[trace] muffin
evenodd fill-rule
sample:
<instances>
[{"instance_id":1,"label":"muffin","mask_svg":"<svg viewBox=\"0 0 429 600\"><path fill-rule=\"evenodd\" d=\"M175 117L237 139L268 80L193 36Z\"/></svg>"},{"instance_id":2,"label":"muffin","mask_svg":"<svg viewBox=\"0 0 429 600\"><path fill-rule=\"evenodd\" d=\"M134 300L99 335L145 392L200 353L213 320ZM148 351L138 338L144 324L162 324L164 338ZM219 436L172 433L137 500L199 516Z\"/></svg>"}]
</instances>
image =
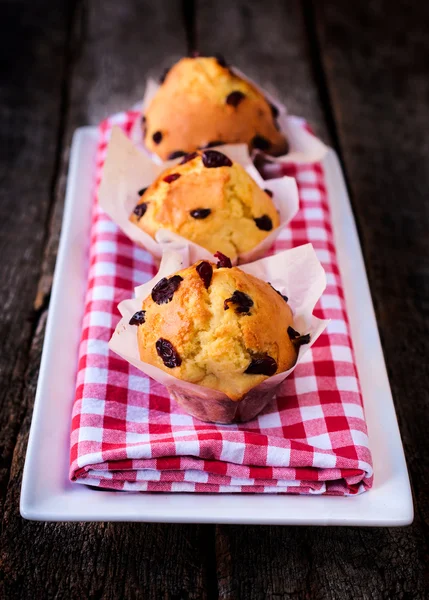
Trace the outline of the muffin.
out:
<instances>
[{"instance_id":1,"label":"muffin","mask_svg":"<svg viewBox=\"0 0 429 600\"><path fill-rule=\"evenodd\" d=\"M262 190L239 163L233 162L225 155L215 150L205 150L186 155L179 164L164 171L148 188L140 190L141 197L130 218L131 222L153 237L160 228L168 229L205 248L212 253L220 251L234 259L239 255L252 249L265 239L271 230L279 226L279 216L271 197L271 192Z\"/></svg>"},{"instance_id":2,"label":"muffin","mask_svg":"<svg viewBox=\"0 0 429 600\"><path fill-rule=\"evenodd\" d=\"M287 152L288 146L285 136L279 131L276 121L278 112L252 84L233 73L222 58L210 57L181 58L163 77L161 86L145 111L142 120L144 140L147 148L164 160L175 158L202 148L228 143L248 143L249 150L258 149L275 156L281 155Z\"/></svg>"},{"instance_id":3,"label":"muffin","mask_svg":"<svg viewBox=\"0 0 429 600\"><path fill-rule=\"evenodd\" d=\"M153 288L150 296L143 301L142 308L130 320L130 325L136 325L140 359L161 369L179 379L224 393L229 403L237 403L257 385L277 373L284 372L295 365L300 344L309 343L309 335L302 336L293 329L293 317L287 298L269 284L231 265L230 259L217 252L218 264L201 261L166 278L161 279ZM213 413L207 415L207 420L222 420L213 417ZM263 408L259 397L260 406L258 412Z\"/></svg>"}]
</instances>

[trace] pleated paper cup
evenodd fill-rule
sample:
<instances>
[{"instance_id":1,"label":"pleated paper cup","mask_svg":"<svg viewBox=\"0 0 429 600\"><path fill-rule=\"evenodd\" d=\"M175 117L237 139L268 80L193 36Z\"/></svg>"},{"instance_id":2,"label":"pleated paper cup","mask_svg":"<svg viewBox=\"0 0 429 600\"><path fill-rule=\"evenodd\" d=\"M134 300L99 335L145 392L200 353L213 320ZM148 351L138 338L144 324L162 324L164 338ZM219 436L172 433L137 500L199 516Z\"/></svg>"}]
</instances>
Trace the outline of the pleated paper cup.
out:
<instances>
[{"instance_id":1,"label":"pleated paper cup","mask_svg":"<svg viewBox=\"0 0 429 600\"><path fill-rule=\"evenodd\" d=\"M161 165L154 163L148 155L138 149L119 127L114 127L109 143L98 196L100 206L130 239L148 250L158 260L167 248L176 248L188 244L191 263L201 259L211 259L212 255L207 249L167 229L158 229L155 239L129 220L129 218L139 199L138 190L149 186L163 170L178 163L181 159L169 161ZM248 252L238 255L235 262L242 263L250 262L264 255L298 211L299 205L298 190L294 179L286 176L264 181L252 163L245 144L224 145L217 148L232 160L241 164L260 187L273 192L273 201L279 213L280 225L269 233L264 240Z\"/></svg>"},{"instance_id":2,"label":"pleated paper cup","mask_svg":"<svg viewBox=\"0 0 429 600\"><path fill-rule=\"evenodd\" d=\"M288 303L293 312L294 330L310 335L310 343L300 346L296 363L292 368L268 378L253 388L239 400L232 400L222 392L181 380L150 364L141 361L138 346L136 326L129 324L131 317L142 308L142 303L151 293L153 287L159 280L191 265L189 247L185 246L180 250L168 250L164 252L158 274L150 281L135 289L135 298L123 301L117 306L122 316L109 343L110 349L140 370L166 387L170 394L185 411L195 417L204 421L227 423L247 421L259 414L274 398L280 386L304 358L325 328L328 322L313 316L313 310L326 286L326 275L310 243L240 267L243 271L270 283L283 294L289 297ZM285 336L287 328L285 323Z\"/></svg>"}]
</instances>

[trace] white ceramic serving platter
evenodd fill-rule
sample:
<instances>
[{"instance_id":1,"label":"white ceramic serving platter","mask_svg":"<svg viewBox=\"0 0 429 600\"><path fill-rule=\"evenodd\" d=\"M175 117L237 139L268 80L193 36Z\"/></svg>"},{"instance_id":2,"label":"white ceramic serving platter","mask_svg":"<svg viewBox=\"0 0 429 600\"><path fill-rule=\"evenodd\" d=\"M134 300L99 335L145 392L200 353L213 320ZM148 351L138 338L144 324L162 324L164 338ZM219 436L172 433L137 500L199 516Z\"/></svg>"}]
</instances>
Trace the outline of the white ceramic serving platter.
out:
<instances>
[{"instance_id":1,"label":"white ceramic serving platter","mask_svg":"<svg viewBox=\"0 0 429 600\"><path fill-rule=\"evenodd\" d=\"M97 491L80 484L73 484L68 480L70 420L74 395L77 360L86 285L91 204L94 184L97 129L88 127L76 130L72 144L65 210L32 423L23 478L20 510L23 518L47 521L135 521L252 524L397 526L412 523L413 507L409 479L359 241L339 161L334 151L330 150L324 161L336 244L364 401L375 473L374 486L369 492L352 497L306 496L254 494L141 493Z\"/></svg>"}]
</instances>

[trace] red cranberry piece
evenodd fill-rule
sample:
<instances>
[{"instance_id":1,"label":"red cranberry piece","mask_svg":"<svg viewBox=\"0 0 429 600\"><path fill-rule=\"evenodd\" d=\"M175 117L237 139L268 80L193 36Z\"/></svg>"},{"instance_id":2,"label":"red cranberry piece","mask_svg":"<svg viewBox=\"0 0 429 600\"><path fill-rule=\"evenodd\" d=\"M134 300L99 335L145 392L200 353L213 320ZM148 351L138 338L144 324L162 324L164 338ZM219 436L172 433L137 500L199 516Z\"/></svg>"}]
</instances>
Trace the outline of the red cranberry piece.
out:
<instances>
[{"instance_id":1,"label":"red cranberry piece","mask_svg":"<svg viewBox=\"0 0 429 600\"><path fill-rule=\"evenodd\" d=\"M264 192L269 196L272 198L273 197L273 193L272 191L268 189L264 189Z\"/></svg>"},{"instance_id":2,"label":"red cranberry piece","mask_svg":"<svg viewBox=\"0 0 429 600\"><path fill-rule=\"evenodd\" d=\"M236 314L246 313L248 314L250 310L254 303L252 299L248 295L241 291L235 290L232 296L224 301L224 310L228 310L229 308L228 304L231 303L236 305L235 310Z\"/></svg>"},{"instance_id":3,"label":"red cranberry piece","mask_svg":"<svg viewBox=\"0 0 429 600\"><path fill-rule=\"evenodd\" d=\"M149 187L144 187L146 188L143 188L139 190L138 191L138 195L141 196L145 193L148 188Z\"/></svg>"},{"instance_id":4,"label":"red cranberry piece","mask_svg":"<svg viewBox=\"0 0 429 600\"><path fill-rule=\"evenodd\" d=\"M172 299L175 292L178 288L183 279L180 275L175 275L169 278L163 278L153 287L151 295L153 300L159 305L170 302Z\"/></svg>"},{"instance_id":5,"label":"red cranberry piece","mask_svg":"<svg viewBox=\"0 0 429 600\"><path fill-rule=\"evenodd\" d=\"M134 208L133 212L138 218L139 219L143 217L147 209L147 203L140 203Z\"/></svg>"},{"instance_id":6,"label":"red cranberry piece","mask_svg":"<svg viewBox=\"0 0 429 600\"><path fill-rule=\"evenodd\" d=\"M157 353L163 361L164 365L169 368L177 367L181 365L182 361L178 353L174 347L171 342L163 338L159 338L156 342L156 347Z\"/></svg>"},{"instance_id":7,"label":"red cranberry piece","mask_svg":"<svg viewBox=\"0 0 429 600\"><path fill-rule=\"evenodd\" d=\"M259 135L255 135L257 136L254 136L251 142L254 148L264 151L268 150L270 148L271 144L269 140L268 140L264 137Z\"/></svg>"},{"instance_id":8,"label":"red cranberry piece","mask_svg":"<svg viewBox=\"0 0 429 600\"><path fill-rule=\"evenodd\" d=\"M163 178L163 181L170 184L182 176L178 173L173 173Z\"/></svg>"},{"instance_id":9,"label":"red cranberry piece","mask_svg":"<svg viewBox=\"0 0 429 600\"><path fill-rule=\"evenodd\" d=\"M137 311L131 318L129 322L130 325L139 325L145 323L145 312L146 311L142 310L141 311Z\"/></svg>"},{"instance_id":10,"label":"red cranberry piece","mask_svg":"<svg viewBox=\"0 0 429 600\"><path fill-rule=\"evenodd\" d=\"M214 255L214 257L219 259L217 263L217 268L232 268L232 264L230 258L225 255L219 251L217 251Z\"/></svg>"},{"instance_id":11,"label":"red cranberry piece","mask_svg":"<svg viewBox=\"0 0 429 600\"><path fill-rule=\"evenodd\" d=\"M285 301L286 302L288 302L288 297L285 295L284 295L279 291L273 287L271 283L269 283L269 284L275 292L281 296Z\"/></svg>"},{"instance_id":12,"label":"red cranberry piece","mask_svg":"<svg viewBox=\"0 0 429 600\"><path fill-rule=\"evenodd\" d=\"M219 140L209 141L206 145L199 147L202 149L206 149L221 145L224 143L223 141Z\"/></svg>"},{"instance_id":13,"label":"red cranberry piece","mask_svg":"<svg viewBox=\"0 0 429 600\"><path fill-rule=\"evenodd\" d=\"M287 332L289 336L290 339L293 340L299 337L300 335L299 333L290 326L289 326L287 330Z\"/></svg>"},{"instance_id":14,"label":"red cranberry piece","mask_svg":"<svg viewBox=\"0 0 429 600\"><path fill-rule=\"evenodd\" d=\"M206 289L208 289L210 285L212 277L213 272L213 268L211 264L208 262L204 261L197 265L196 269L199 275L203 282Z\"/></svg>"},{"instance_id":15,"label":"red cranberry piece","mask_svg":"<svg viewBox=\"0 0 429 600\"><path fill-rule=\"evenodd\" d=\"M218 53L218 54L215 55L216 60L219 65L224 68L227 68L228 65L226 60L224 56L223 55Z\"/></svg>"},{"instance_id":16,"label":"red cranberry piece","mask_svg":"<svg viewBox=\"0 0 429 600\"><path fill-rule=\"evenodd\" d=\"M269 103L272 115L275 120L279 115L279 111L277 107L273 104L271 103Z\"/></svg>"},{"instance_id":17,"label":"red cranberry piece","mask_svg":"<svg viewBox=\"0 0 429 600\"><path fill-rule=\"evenodd\" d=\"M309 343L311 338L309 334L301 335L295 330L290 326L289 326L287 330L289 337L295 345L301 346L302 345Z\"/></svg>"},{"instance_id":18,"label":"red cranberry piece","mask_svg":"<svg viewBox=\"0 0 429 600\"><path fill-rule=\"evenodd\" d=\"M211 209L207 209L199 208L201 209L197 209L190 211L191 216L196 219L204 219L208 217L211 213Z\"/></svg>"},{"instance_id":19,"label":"red cranberry piece","mask_svg":"<svg viewBox=\"0 0 429 600\"><path fill-rule=\"evenodd\" d=\"M206 168L231 167L233 163L227 156L220 152L213 150L205 150L202 155L202 159L203 163Z\"/></svg>"},{"instance_id":20,"label":"red cranberry piece","mask_svg":"<svg viewBox=\"0 0 429 600\"><path fill-rule=\"evenodd\" d=\"M179 150L173 152L168 155L168 159L170 160L185 156L186 156L186 152Z\"/></svg>"},{"instance_id":21,"label":"red cranberry piece","mask_svg":"<svg viewBox=\"0 0 429 600\"><path fill-rule=\"evenodd\" d=\"M267 231L271 231L273 227L271 218L267 215L263 215L262 217L254 218L254 220L257 226L260 230Z\"/></svg>"},{"instance_id":22,"label":"red cranberry piece","mask_svg":"<svg viewBox=\"0 0 429 600\"><path fill-rule=\"evenodd\" d=\"M270 376L274 375L277 370L277 363L273 358L268 355L265 355L253 358L247 369L243 372L247 374L258 375L265 375Z\"/></svg>"},{"instance_id":23,"label":"red cranberry piece","mask_svg":"<svg viewBox=\"0 0 429 600\"><path fill-rule=\"evenodd\" d=\"M159 80L160 84L163 84L170 70L170 68L165 68Z\"/></svg>"},{"instance_id":24,"label":"red cranberry piece","mask_svg":"<svg viewBox=\"0 0 429 600\"><path fill-rule=\"evenodd\" d=\"M193 152L193 153L186 154L182 160L179 164L182 165L192 160L198 156L198 154L197 152Z\"/></svg>"},{"instance_id":25,"label":"red cranberry piece","mask_svg":"<svg viewBox=\"0 0 429 600\"><path fill-rule=\"evenodd\" d=\"M245 97L245 94L238 90L232 92L227 96L226 100L226 104L230 105L236 108Z\"/></svg>"},{"instance_id":26,"label":"red cranberry piece","mask_svg":"<svg viewBox=\"0 0 429 600\"><path fill-rule=\"evenodd\" d=\"M162 140L162 136L163 138L161 131L157 131L153 134L152 138L155 144L159 144Z\"/></svg>"}]
</instances>

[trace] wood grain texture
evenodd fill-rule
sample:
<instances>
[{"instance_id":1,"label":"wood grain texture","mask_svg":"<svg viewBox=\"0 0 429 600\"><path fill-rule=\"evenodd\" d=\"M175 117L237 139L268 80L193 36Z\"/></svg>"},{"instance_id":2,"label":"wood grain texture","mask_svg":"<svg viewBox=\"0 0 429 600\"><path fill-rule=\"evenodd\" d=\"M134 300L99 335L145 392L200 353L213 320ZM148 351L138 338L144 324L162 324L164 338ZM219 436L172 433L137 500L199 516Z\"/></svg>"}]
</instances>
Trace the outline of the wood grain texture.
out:
<instances>
[{"instance_id":1,"label":"wood grain texture","mask_svg":"<svg viewBox=\"0 0 429 600\"><path fill-rule=\"evenodd\" d=\"M425 598L428 579L427 514L428 475L425 469L427 451L428 397L427 363L421 358L428 355L427 340L428 243L427 228L429 178L427 169L428 139L427 41L418 33L414 37L414 18L410 16L405 28L401 20L405 7L394 9L387 2L353 3L353 7L340 1L323 3L295 2L200 2L197 14L200 50L204 52L220 51L260 82L271 81L291 111L306 117L319 134L327 138L328 123L336 123L332 138L339 142L352 187L354 206L376 306L394 394L402 397L402 407L398 411L408 457L415 469L414 488L419 489L420 514L413 526L407 529L303 528L217 526L216 547L219 596L226 599L289 598ZM403 109L411 105L413 124L411 132ZM410 332L417 334L417 339L410 344ZM330 111L329 98L333 101L333 114L325 114ZM323 42L311 37L317 31ZM319 89L327 81L329 90ZM403 143L407 156L399 151Z\"/></svg>"},{"instance_id":2,"label":"wood grain texture","mask_svg":"<svg viewBox=\"0 0 429 600\"><path fill-rule=\"evenodd\" d=\"M229 61L286 104L289 112L307 118L316 133L326 141L330 141L311 60L311 49L300 4L297 0L269 0L265 2L254 0L216 0L200 0L196 6L196 39L197 49L203 54L221 53Z\"/></svg>"},{"instance_id":3,"label":"wood grain texture","mask_svg":"<svg viewBox=\"0 0 429 600\"><path fill-rule=\"evenodd\" d=\"M2 308L0 335L0 502L3 503L15 441L25 409L22 399L23 379L27 363L27 356L36 317L32 309L39 276L47 222L53 201L52 189L57 167L56 162L65 50L67 43L70 12L68 3L58 3L53 0L43 0L37 4L23 1L3 3L0 24L0 54L2 58L0 69L0 113L1 117L0 140L0 221L1 225L0 252L2 259L0 263L0 304Z\"/></svg>"},{"instance_id":4,"label":"wood grain texture","mask_svg":"<svg viewBox=\"0 0 429 600\"><path fill-rule=\"evenodd\" d=\"M74 129L78 126L97 123L108 114L125 109L141 99L148 72L187 51L180 3L171 3L167 12L157 2L93 0L89 2L76 2L72 8L73 28L60 58L66 66L67 74L62 99L55 97L46 107L46 117L39 109L33 120L44 119L37 133L44 142L50 135L59 137L61 165L55 181L40 170L41 148L34 146L28 150L27 164L38 173L37 186L32 180L25 184L26 195L22 207L38 215L49 198L43 186L53 190L54 207L47 237L42 275L36 301L41 316L30 354L17 376L21 389L14 397L15 406L5 409L5 416L16 415L10 450L20 427L13 458L6 498L0 559L0 597L9 599L44 598L97 598L192 599L206 598L214 576L214 528L209 526L103 523L44 524L24 521L19 515L19 499L21 479L44 333L46 313L61 224L69 147ZM40 217L38 252L22 277L29 277L30 267L37 270L31 278L32 290L27 299L31 308L42 257L42 250L47 222ZM40 21L34 32L34 53L44 43ZM55 39L59 37L58 25L50 20L45 34ZM30 217L20 216L26 235L31 239ZM55 146L52 151L41 158L51 167L55 162ZM55 72L46 74L46 90L52 91ZM54 49L46 48L44 61L49 63ZM18 222L11 224L11 236L19 232ZM54 111L62 111L61 120L52 121ZM59 68L53 57L48 70ZM23 238L17 238L16 248L23 246ZM21 320L16 323L16 330L23 329ZM39 91L40 84L34 81L32 87ZM10 259L15 267L18 261ZM28 341L32 331L29 325Z\"/></svg>"},{"instance_id":5,"label":"wood grain texture","mask_svg":"<svg viewBox=\"0 0 429 600\"><path fill-rule=\"evenodd\" d=\"M427 459L429 448L428 430L429 426L429 306L428 302L429 282L429 169L429 39L427 35L429 20L429 4L416 2L411 10L408 2L390 3L384 0L375 0L366 6L358 2L345 8L341 2L333 1L323 5L315 3L317 28L322 59L326 73L338 132L348 173L354 209L361 236L367 270L415 498L416 518L408 533L410 543L425 556L427 584L429 577L429 465ZM398 544L404 539L401 530L391 534ZM423 583L415 573L415 583ZM422 543L422 533L427 543Z\"/></svg>"}]
</instances>

